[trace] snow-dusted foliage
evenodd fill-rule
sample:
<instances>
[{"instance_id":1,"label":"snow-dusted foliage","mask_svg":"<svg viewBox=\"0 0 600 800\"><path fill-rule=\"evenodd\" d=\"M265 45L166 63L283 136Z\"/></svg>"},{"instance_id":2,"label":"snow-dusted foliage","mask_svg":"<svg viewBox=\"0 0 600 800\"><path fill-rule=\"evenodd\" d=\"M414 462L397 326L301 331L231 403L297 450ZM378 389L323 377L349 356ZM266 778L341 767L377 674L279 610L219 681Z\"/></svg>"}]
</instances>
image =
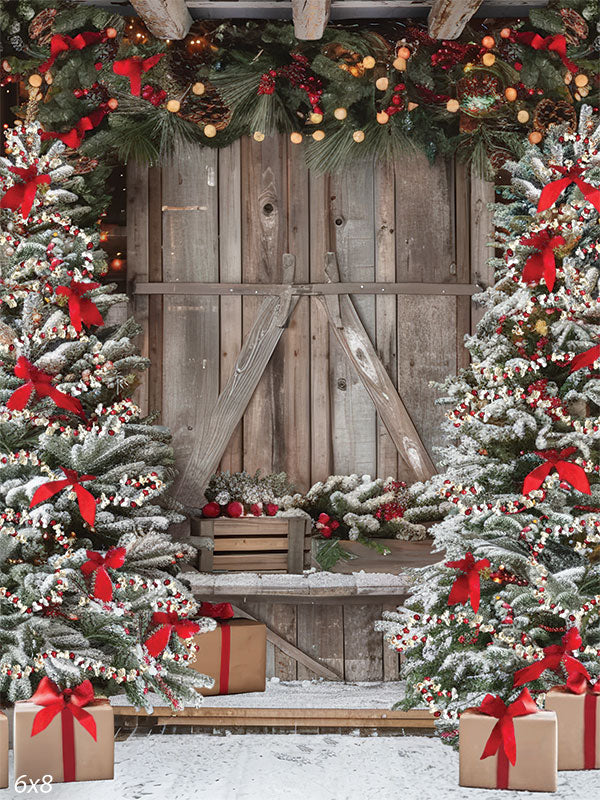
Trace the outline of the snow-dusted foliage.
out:
<instances>
[{"instance_id":1,"label":"snow-dusted foliage","mask_svg":"<svg viewBox=\"0 0 600 800\"><path fill-rule=\"evenodd\" d=\"M542 151L532 145L520 162L511 165L512 183L502 189L494 212L497 232L496 284L483 294L487 309L475 335L466 341L472 357L471 366L443 384L444 401L451 405L446 425L450 443L444 453L445 471L431 483L451 506L444 520L432 529L442 563L417 571L411 600L377 624L391 647L405 653L403 670L408 692L404 707L427 703L447 732L456 728L457 715L468 706L479 705L487 691L500 695L507 701L515 699L521 688L513 688L514 672L540 659L548 645L559 645L566 631L577 626L584 642L576 654L595 680L600 674L600 221L600 121L583 107L577 132L552 127ZM476 614L470 604L448 604L450 589L461 571L444 563L465 558L467 553L491 563L478 572L482 598ZM568 466L525 484L526 477L546 462L552 450L561 452ZM544 691L566 679L562 666L558 673L547 670L529 685L542 704ZM558 195L546 209L541 190L566 176L571 178L551 190Z\"/></svg>"}]
</instances>

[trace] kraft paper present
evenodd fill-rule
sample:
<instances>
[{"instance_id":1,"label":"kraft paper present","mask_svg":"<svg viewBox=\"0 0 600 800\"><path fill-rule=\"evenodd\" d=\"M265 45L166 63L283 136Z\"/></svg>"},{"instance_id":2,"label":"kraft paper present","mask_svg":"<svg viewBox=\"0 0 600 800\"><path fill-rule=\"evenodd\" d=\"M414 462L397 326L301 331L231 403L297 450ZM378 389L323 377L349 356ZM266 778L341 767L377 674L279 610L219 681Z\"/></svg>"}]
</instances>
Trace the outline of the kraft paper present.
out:
<instances>
[{"instance_id":1,"label":"kraft paper present","mask_svg":"<svg viewBox=\"0 0 600 800\"><path fill-rule=\"evenodd\" d=\"M230 694L265 691L266 677L266 626L258 621L244 619L217 621L217 628L213 631L195 636L194 641L200 648L192 665L195 670L214 678L215 683L212 689L202 688L197 689L204 695Z\"/></svg>"},{"instance_id":2,"label":"kraft paper present","mask_svg":"<svg viewBox=\"0 0 600 800\"><path fill-rule=\"evenodd\" d=\"M517 757L515 765L508 764L508 789L551 792L556 791L557 781L557 721L555 712L543 711L514 718L514 723ZM498 788L498 754L482 759L480 758L490 734L498 720L475 709L470 709L461 714L459 728L459 785L467 787Z\"/></svg>"},{"instance_id":3,"label":"kraft paper present","mask_svg":"<svg viewBox=\"0 0 600 800\"><path fill-rule=\"evenodd\" d=\"M547 693L545 706L547 710L556 712L558 723L558 770L600 769L600 695L589 692L585 694L575 694L562 687L555 687Z\"/></svg>"},{"instance_id":4,"label":"kraft paper present","mask_svg":"<svg viewBox=\"0 0 600 800\"><path fill-rule=\"evenodd\" d=\"M14 710L14 770L15 782L19 777L27 783L31 780L42 780L45 775L52 775L52 783L64 783L62 724L61 713L57 714L45 729L31 737L32 727L35 716L44 707L28 701L17 701ZM84 707L93 716L96 723L96 741L74 718L75 777L77 781L84 781L114 779L114 718L113 709L107 700L97 699Z\"/></svg>"},{"instance_id":5,"label":"kraft paper present","mask_svg":"<svg viewBox=\"0 0 600 800\"><path fill-rule=\"evenodd\" d=\"M9 723L8 719L4 713L0 712L0 789L8 787L8 762L9 740Z\"/></svg>"}]
</instances>

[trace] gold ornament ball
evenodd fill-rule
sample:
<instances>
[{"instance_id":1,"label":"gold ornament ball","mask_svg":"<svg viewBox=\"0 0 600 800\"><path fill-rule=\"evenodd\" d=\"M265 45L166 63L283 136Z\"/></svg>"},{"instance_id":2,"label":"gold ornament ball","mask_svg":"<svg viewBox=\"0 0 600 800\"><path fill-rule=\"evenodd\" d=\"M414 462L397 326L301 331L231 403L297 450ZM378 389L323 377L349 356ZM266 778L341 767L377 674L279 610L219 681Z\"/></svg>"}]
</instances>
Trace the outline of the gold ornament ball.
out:
<instances>
[{"instance_id":1,"label":"gold ornament ball","mask_svg":"<svg viewBox=\"0 0 600 800\"><path fill-rule=\"evenodd\" d=\"M377 89L381 91L385 91L387 90L389 85L389 81L387 77L381 77L376 80L375 84Z\"/></svg>"},{"instance_id":2,"label":"gold ornament ball","mask_svg":"<svg viewBox=\"0 0 600 800\"><path fill-rule=\"evenodd\" d=\"M389 120L389 116L385 111L381 111L377 113L376 118L378 123L381 124L386 124Z\"/></svg>"},{"instance_id":3,"label":"gold ornament ball","mask_svg":"<svg viewBox=\"0 0 600 800\"><path fill-rule=\"evenodd\" d=\"M325 137L325 132L322 130L317 130L313 132L312 137L315 141L322 141Z\"/></svg>"},{"instance_id":4,"label":"gold ornament ball","mask_svg":"<svg viewBox=\"0 0 600 800\"><path fill-rule=\"evenodd\" d=\"M43 80L41 76L38 74L33 74L29 77L28 81L31 87L38 88L42 85Z\"/></svg>"},{"instance_id":5,"label":"gold ornament ball","mask_svg":"<svg viewBox=\"0 0 600 800\"><path fill-rule=\"evenodd\" d=\"M406 59L401 57L397 57L393 62L393 66L396 70L401 71L405 71L407 67L407 61Z\"/></svg>"},{"instance_id":6,"label":"gold ornament ball","mask_svg":"<svg viewBox=\"0 0 600 800\"><path fill-rule=\"evenodd\" d=\"M496 59L494 54L489 52L487 52L483 55L482 59L482 63L486 66L490 67L494 64Z\"/></svg>"},{"instance_id":7,"label":"gold ornament ball","mask_svg":"<svg viewBox=\"0 0 600 800\"><path fill-rule=\"evenodd\" d=\"M362 65L365 69L371 69L375 67L376 61L374 57L370 56L367 56L363 58Z\"/></svg>"},{"instance_id":8,"label":"gold ornament ball","mask_svg":"<svg viewBox=\"0 0 600 800\"><path fill-rule=\"evenodd\" d=\"M365 134L364 131L360 130L356 130L355 132L354 130L352 137L355 142L359 143L363 142L365 138Z\"/></svg>"},{"instance_id":9,"label":"gold ornament ball","mask_svg":"<svg viewBox=\"0 0 600 800\"><path fill-rule=\"evenodd\" d=\"M517 90L513 87L507 87L504 92L506 100L510 102L514 102L516 100L517 96Z\"/></svg>"},{"instance_id":10,"label":"gold ornament ball","mask_svg":"<svg viewBox=\"0 0 600 800\"><path fill-rule=\"evenodd\" d=\"M450 113L455 113L459 110L460 106L459 101L456 99L452 98L447 101L446 106L447 111L452 112Z\"/></svg>"},{"instance_id":11,"label":"gold ornament ball","mask_svg":"<svg viewBox=\"0 0 600 800\"><path fill-rule=\"evenodd\" d=\"M575 76L574 82L577 87L581 88L587 85L589 81L588 76L582 73L580 73Z\"/></svg>"},{"instance_id":12,"label":"gold ornament ball","mask_svg":"<svg viewBox=\"0 0 600 800\"><path fill-rule=\"evenodd\" d=\"M405 46L403 46L399 48L397 52L397 56L406 60L408 60L411 54L411 52L409 48Z\"/></svg>"},{"instance_id":13,"label":"gold ornament ball","mask_svg":"<svg viewBox=\"0 0 600 800\"><path fill-rule=\"evenodd\" d=\"M217 131L216 127L212 124L208 124L204 127L203 131L205 136L209 138L212 138L216 136L217 132Z\"/></svg>"},{"instance_id":14,"label":"gold ornament ball","mask_svg":"<svg viewBox=\"0 0 600 800\"><path fill-rule=\"evenodd\" d=\"M299 144L302 142L303 138L302 134L298 132L292 132L290 135L290 141L295 144Z\"/></svg>"},{"instance_id":15,"label":"gold ornament ball","mask_svg":"<svg viewBox=\"0 0 600 800\"><path fill-rule=\"evenodd\" d=\"M510 38L511 34L511 29L507 27L504 27L500 32L500 37L504 39L506 39Z\"/></svg>"},{"instance_id":16,"label":"gold ornament ball","mask_svg":"<svg viewBox=\"0 0 600 800\"><path fill-rule=\"evenodd\" d=\"M204 94L205 90L205 85L201 82L197 82L193 84L192 89L193 94L194 94L199 96Z\"/></svg>"},{"instance_id":17,"label":"gold ornament ball","mask_svg":"<svg viewBox=\"0 0 600 800\"><path fill-rule=\"evenodd\" d=\"M119 104L117 99L115 98L110 98L107 102L107 106L112 110L116 110Z\"/></svg>"},{"instance_id":18,"label":"gold ornament ball","mask_svg":"<svg viewBox=\"0 0 600 800\"><path fill-rule=\"evenodd\" d=\"M524 124L528 122L530 118L530 116L529 112L523 109L518 112L517 117L518 122Z\"/></svg>"},{"instance_id":19,"label":"gold ornament ball","mask_svg":"<svg viewBox=\"0 0 600 800\"><path fill-rule=\"evenodd\" d=\"M112 39L117 37L117 31L114 27L110 27L106 29L105 33L107 37L107 38Z\"/></svg>"},{"instance_id":20,"label":"gold ornament ball","mask_svg":"<svg viewBox=\"0 0 600 800\"><path fill-rule=\"evenodd\" d=\"M169 112L174 113L180 112L181 105L180 100L172 99L167 102L166 107Z\"/></svg>"},{"instance_id":21,"label":"gold ornament ball","mask_svg":"<svg viewBox=\"0 0 600 800\"><path fill-rule=\"evenodd\" d=\"M482 46L488 49L490 49L494 47L495 46L495 42L494 38L490 35L487 35L483 37L482 42Z\"/></svg>"},{"instance_id":22,"label":"gold ornament ball","mask_svg":"<svg viewBox=\"0 0 600 800\"><path fill-rule=\"evenodd\" d=\"M255 131L253 134L253 139L258 142L262 142L265 138L265 134L263 132L259 131Z\"/></svg>"},{"instance_id":23,"label":"gold ornament ball","mask_svg":"<svg viewBox=\"0 0 600 800\"><path fill-rule=\"evenodd\" d=\"M528 139L531 144L538 144L542 141L542 135L543 134L538 131L533 131L529 134ZM536 331L537 329L537 324L536 326Z\"/></svg>"},{"instance_id":24,"label":"gold ornament ball","mask_svg":"<svg viewBox=\"0 0 600 800\"><path fill-rule=\"evenodd\" d=\"M323 119L323 115L321 113L317 113L313 112L314 113L311 113L309 118L311 123L316 124L317 124L321 123Z\"/></svg>"},{"instance_id":25,"label":"gold ornament ball","mask_svg":"<svg viewBox=\"0 0 600 800\"><path fill-rule=\"evenodd\" d=\"M339 107L334 110L334 117L338 120L342 120L346 119L347 115L347 109L343 107Z\"/></svg>"}]
</instances>

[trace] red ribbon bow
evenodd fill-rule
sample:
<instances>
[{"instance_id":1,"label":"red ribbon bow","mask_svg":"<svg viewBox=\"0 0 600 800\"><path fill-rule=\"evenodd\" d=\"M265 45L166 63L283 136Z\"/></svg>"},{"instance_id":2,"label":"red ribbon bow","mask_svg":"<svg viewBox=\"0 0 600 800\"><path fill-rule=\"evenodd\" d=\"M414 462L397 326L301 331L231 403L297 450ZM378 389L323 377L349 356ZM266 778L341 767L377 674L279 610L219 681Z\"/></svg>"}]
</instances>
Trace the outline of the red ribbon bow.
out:
<instances>
[{"instance_id":1,"label":"red ribbon bow","mask_svg":"<svg viewBox=\"0 0 600 800\"><path fill-rule=\"evenodd\" d=\"M554 249L565 244L565 239L561 236L551 236L549 230L545 229L529 237L521 239L521 244L527 246L534 247L538 252L530 254L522 272L522 278L525 283L539 283L543 278L549 291L553 290L556 277L556 267Z\"/></svg>"},{"instance_id":2,"label":"red ribbon bow","mask_svg":"<svg viewBox=\"0 0 600 800\"><path fill-rule=\"evenodd\" d=\"M81 572L87 577L95 573L94 580L94 597L103 601L108 602L112 600L113 594L113 586L107 568L117 569L123 566L126 553L126 549L122 547L115 547L109 549L105 555L99 552L86 550L88 559L81 567Z\"/></svg>"},{"instance_id":3,"label":"red ribbon bow","mask_svg":"<svg viewBox=\"0 0 600 800\"><path fill-rule=\"evenodd\" d=\"M591 677L582 663L568 653L581 648L582 640L578 628L573 626L563 636L560 645L552 645L544 648L544 658L516 672L514 678L514 687L519 686L540 677L546 669L557 671L562 663L569 677L578 675L587 680Z\"/></svg>"},{"instance_id":4,"label":"red ribbon bow","mask_svg":"<svg viewBox=\"0 0 600 800\"><path fill-rule=\"evenodd\" d=\"M61 691L55 683L45 676L41 680L36 691L29 701L38 705L44 706L36 715L33 722L31 737L35 736L46 728L57 714L61 713L63 768L63 777L65 782L75 781L74 717L96 741L96 723L92 715L83 709L94 700L94 691L91 682L87 679L72 689L65 689Z\"/></svg>"},{"instance_id":5,"label":"red ribbon bow","mask_svg":"<svg viewBox=\"0 0 600 800\"><path fill-rule=\"evenodd\" d=\"M562 192L569 186L574 183L581 191L585 199L591 203L600 214L600 190L582 179L583 167L575 166L569 168L565 167L556 166L552 168L564 177L552 181L545 186L542 191L538 203L537 211L540 212L547 210L554 204Z\"/></svg>"},{"instance_id":6,"label":"red ribbon bow","mask_svg":"<svg viewBox=\"0 0 600 800\"><path fill-rule=\"evenodd\" d=\"M115 74L128 77L130 82L130 90L133 95L140 96L141 92L141 76L148 71L160 61L164 54L161 53L145 59L137 56L113 62L113 70Z\"/></svg>"},{"instance_id":7,"label":"red ribbon bow","mask_svg":"<svg viewBox=\"0 0 600 800\"><path fill-rule=\"evenodd\" d=\"M36 165L27 168L23 168L12 166L8 170L20 178L22 182L16 183L6 191L0 201L0 207L10 209L16 212L20 208L23 219L25 219L29 216L35 197L37 190L39 184L49 184L51 181L49 174L38 175Z\"/></svg>"},{"instance_id":8,"label":"red ribbon bow","mask_svg":"<svg viewBox=\"0 0 600 800\"><path fill-rule=\"evenodd\" d=\"M30 363L24 356L20 356L14 369L15 376L25 381L25 384L14 391L6 403L7 408L11 410L23 410L34 392L38 398L50 397L58 407L71 411L81 417L85 417L82 406L79 400L58 390L52 384L52 377Z\"/></svg>"},{"instance_id":9,"label":"red ribbon bow","mask_svg":"<svg viewBox=\"0 0 600 800\"><path fill-rule=\"evenodd\" d=\"M69 314L71 323L78 333L82 331L82 323L89 327L93 325L101 326L105 323L96 305L91 299L83 297L85 293L99 287L101 284L93 282L78 282L72 279L69 287L63 286L58 286L55 290L57 294L67 297L68 301Z\"/></svg>"},{"instance_id":10,"label":"red ribbon bow","mask_svg":"<svg viewBox=\"0 0 600 800\"><path fill-rule=\"evenodd\" d=\"M589 674L586 675L584 671L573 671L568 676L565 688L572 693L581 695L582 694L589 693L595 695L600 695L600 679L597 680L596 683L592 683Z\"/></svg>"},{"instance_id":11,"label":"red ribbon bow","mask_svg":"<svg viewBox=\"0 0 600 800\"><path fill-rule=\"evenodd\" d=\"M229 603L224 603L214 604L207 602L202 602L199 608L198 615L210 617L216 619L230 619L234 617L234 611L232 605Z\"/></svg>"},{"instance_id":12,"label":"red ribbon bow","mask_svg":"<svg viewBox=\"0 0 600 800\"><path fill-rule=\"evenodd\" d=\"M567 42L565 36L562 34L551 35L544 38L537 33L529 32L524 33L518 33L514 34L514 40L518 42L531 46L534 50L545 50L557 53L563 64L570 72L574 73L578 72L578 66L569 60L566 53Z\"/></svg>"},{"instance_id":13,"label":"red ribbon bow","mask_svg":"<svg viewBox=\"0 0 600 800\"><path fill-rule=\"evenodd\" d=\"M75 127L64 133L56 132L43 132L40 137L43 141L51 139L59 139L68 147L75 149L79 147L84 137L86 132L91 130L98 126L107 113L106 109L100 108L81 118L77 123Z\"/></svg>"},{"instance_id":14,"label":"red ribbon bow","mask_svg":"<svg viewBox=\"0 0 600 800\"><path fill-rule=\"evenodd\" d=\"M465 558L459 560L446 562L445 566L452 568L460 569L463 573L456 578L452 586L448 600L448 605L452 605L458 603L465 604L470 600L474 612L478 611L480 600L480 570L490 567L490 561L486 558L476 561L471 553L467 552Z\"/></svg>"},{"instance_id":15,"label":"red ribbon bow","mask_svg":"<svg viewBox=\"0 0 600 800\"><path fill-rule=\"evenodd\" d=\"M507 788L508 782L508 762L514 766L516 762L516 743L514 725L514 718L537 713L538 709L528 689L524 689L516 700L507 706L500 696L486 695L479 709L481 713L498 719L487 741L481 756L480 761L498 753L497 788Z\"/></svg>"},{"instance_id":16,"label":"red ribbon bow","mask_svg":"<svg viewBox=\"0 0 600 800\"><path fill-rule=\"evenodd\" d=\"M50 57L44 63L39 66L39 72L43 73L50 69L59 55L64 52L81 50L89 45L104 41L106 37L105 33L91 32L84 32L73 37L67 35L55 34L52 38L50 44Z\"/></svg>"},{"instance_id":17,"label":"red ribbon bow","mask_svg":"<svg viewBox=\"0 0 600 800\"><path fill-rule=\"evenodd\" d=\"M179 619L177 612L154 612L151 619L151 624L159 626L157 630L145 641L145 645L150 655L156 657L162 653L168 645L172 630L181 638L185 639L189 638L195 634L200 630L199 624L187 619Z\"/></svg>"},{"instance_id":18,"label":"red ribbon bow","mask_svg":"<svg viewBox=\"0 0 600 800\"><path fill-rule=\"evenodd\" d=\"M545 479L553 469L557 470L559 477L580 492L591 495L591 491L586 473L581 466L565 460L577 451L577 447L569 447L559 451L554 449L534 452L546 461L532 470L525 478L521 493L526 494L541 487Z\"/></svg>"},{"instance_id":19,"label":"red ribbon bow","mask_svg":"<svg viewBox=\"0 0 600 800\"><path fill-rule=\"evenodd\" d=\"M83 519L92 527L94 526L96 511L96 501L93 495L81 485L81 481L88 481L96 478L92 475L79 475L76 471L62 467L61 468L66 477L62 479L47 482L39 487L35 492L30 504L30 509L36 505L47 500L59 492L68 487L72 487L77 496L79 510Z\"/></svg>"},{"instance_id":20,"label":"red ribbon bow","mask_svg":"<svg viewBox=\"0 0 600 800\"><path fill-rule=\"evenodd\" d=\"M570 371L572 373L584 367L592 366L596 360L600 360L600 344L599 344L576 356L571 362Z\"/></svg>"}]
</instances>

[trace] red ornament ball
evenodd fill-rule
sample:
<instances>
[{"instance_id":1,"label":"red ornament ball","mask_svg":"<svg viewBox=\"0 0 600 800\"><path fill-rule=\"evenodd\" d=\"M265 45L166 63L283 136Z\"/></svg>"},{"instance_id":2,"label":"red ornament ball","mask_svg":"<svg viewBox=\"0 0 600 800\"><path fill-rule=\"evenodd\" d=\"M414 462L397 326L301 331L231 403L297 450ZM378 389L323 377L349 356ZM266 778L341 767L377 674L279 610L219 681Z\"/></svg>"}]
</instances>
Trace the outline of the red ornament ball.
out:
<instances>
[{"instance_id":1,"label":"red ornament ball","mask_svg":"<svg viewBox=\"0 0 600 800\"><path fill-rule=\"evenodd\" d=\"M114 272L123 272L126 268L126 260L119 258L113 258L110 263L110 269Z\"/></svg>"},{"instance_id":2,"label":"red ornament ball","mask_svg":"<svg viewBox=\"0 0 600 800\"><path fill-rule=\"evenodd\" d=\"M275 516L279 510L279 506L277 504L269 503L268 503L265 510L267 516Z\"/></svg>"},{"instance_id":3,"label":"red ornament ball","mask_svg":"<svg viewBox=\"0 0 600 800\"><path fill-rule=\"evenodd\" d=\"M215 518L221 515L221 508L219 504L215 502L208 502L202 509L202 516L209 518Z\"/></svg>"},{"instance_id":4,"label":"red ornament ball","mask_svg":"<svg viewBox=\"0 0 600 800\"><path fill-rule=\"evenodd\" d=\"M238 518L242 516L244 511L243 505L239 502L233 501L227 505L226 512L228 516L234 518Z\"/></svg>"}]
</instances>

